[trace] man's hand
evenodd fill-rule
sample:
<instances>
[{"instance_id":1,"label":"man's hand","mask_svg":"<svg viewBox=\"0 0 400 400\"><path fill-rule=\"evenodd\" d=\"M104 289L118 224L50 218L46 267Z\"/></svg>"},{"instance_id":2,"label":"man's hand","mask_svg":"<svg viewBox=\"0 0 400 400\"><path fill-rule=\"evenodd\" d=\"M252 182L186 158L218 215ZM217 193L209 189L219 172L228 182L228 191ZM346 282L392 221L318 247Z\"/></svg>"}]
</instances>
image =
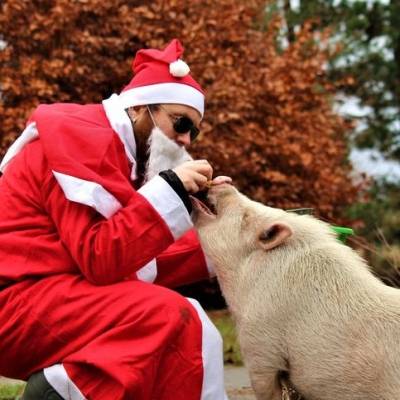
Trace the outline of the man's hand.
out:
<instances>
[{"instance_id":1,"label":"man's hand","mask_svg":"<svg viewBox=\"0 0 400 400\"><path fill-rule=\"evenodd\" d=\"M173 169L173 170L179 178L184 186L187 192L192 194L197 192L207 187L207 182L212 180L213 169L207 160L194 160L185 162Z\"/></svg>"}]
</instances>

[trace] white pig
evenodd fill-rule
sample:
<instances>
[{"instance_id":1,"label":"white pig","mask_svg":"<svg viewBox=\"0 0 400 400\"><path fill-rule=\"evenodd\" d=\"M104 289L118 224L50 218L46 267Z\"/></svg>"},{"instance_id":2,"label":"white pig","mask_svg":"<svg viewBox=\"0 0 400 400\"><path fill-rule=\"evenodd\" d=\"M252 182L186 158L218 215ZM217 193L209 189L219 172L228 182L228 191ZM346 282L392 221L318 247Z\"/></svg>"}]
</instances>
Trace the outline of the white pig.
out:
<instances>
[{"instance_id":1,"label":"white pig","mask_svg":"<svg viewBox=\"0 0 400 400\"><path fill-rule=\"evenodd\" d=\"M207 199L215 208L216 215L208 213L199 201L195 199L193 218L204 250L213 261L221 288L236 322L239 341L255 393L258 400L280 400L282 395L279 379L280 370L287 372L294 387L308 400L400 400L400 290L386 286L372 274L364 261L349 247L339 242L329 226L313 217L271 208L250 200L228 184L212 187Z\"/></svg>"}]
</instances>

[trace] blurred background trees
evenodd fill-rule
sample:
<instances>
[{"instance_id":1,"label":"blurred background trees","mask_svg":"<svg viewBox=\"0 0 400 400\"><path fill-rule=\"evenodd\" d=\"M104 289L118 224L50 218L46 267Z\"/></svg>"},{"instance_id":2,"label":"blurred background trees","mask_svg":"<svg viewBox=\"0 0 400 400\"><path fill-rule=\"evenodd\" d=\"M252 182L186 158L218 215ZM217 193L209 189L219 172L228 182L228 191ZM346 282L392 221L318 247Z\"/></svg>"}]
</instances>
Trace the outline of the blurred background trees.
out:
<instances>
[{"instance_id":1,"label":"blurred background trees","mask_svg":"<svg viewBox=\"0 0 400 400\"><path fill-rule=\"evenodd\" d=\"M357 197L355 187L350 178L351 166L347 159L346 135L350 125L332 110L331 98L336 86L328 82L323 68L330 55L320 44L325 38L317 38L306 24L291 47L278 54L274 37L280 24L275 19L265 26L264 13L265 1L255 0L244 3L240 0L194 1L187 4L171 0L148 2L120 0L107 1L89 0L48 0L15 2L8 0L3 2L0 20L0 35L6 46L0 54L1 116L1 136L5 145L20 132L29 113L39 102L98 102L121 89L131 78L130 67L135 51L143 47L163 47L172 37L179 37L186 47L185 58L207 92L207 112L202 128L204 135L193 148L195 155L209 158L218 173L230 174L238 186L250 196L266 203L281 207L315 207L322 216L331 219L343 218L343 209Z\"/></svg>"},{"instance_id":2,"label":"blurred background trees","mask_svg":"<svg viewBox=\"0 0 400 400\"><path fill-rule=\"evenodd\" d=\"M203 134L192 150L194 155L208 158L218 174L231 175L239 189L251 197L270 205L284 208L313 207L321 218L336 224L356 224L360 233L377 224L383 231L388 246L399 237L395 222L384 213L390 207L398 207L395 185L388 190L383 184L371 185L370 202L366 203L366 181L352 166L349 156L354 145L374 146L389 156L399 158L399 136L396 129L398 98L398 34L395 30L398 3L362 2L304 0L300 1L212 0L181 2L174 0L156 0L151 3L141 0L2 0L0 8L0 156L21 131L28 116L39 103L62 102L98 102L123 88L131 78L131 64L136 50L146 47L162 47L174 37L180 38L186 49L185 59L207 93L206 115L202 125ZM359 123L356 118L338 113L339 95L356 97L361 105L371 111ZM375 45L383 35L386 39L378 52ZM367 203L383 212L371 215ZM369 235L364 247L377 239ZM391 59L382 47L394 53ZM202 287L202 294L212 289Z\"/></svg>"},{"instance_id":3,"label":"blurred background trees","mask_svg":"<svg viewBox=\"0 0 400 400\"><path fill-rule=\"evenodd\" d=\"M364 244L365 252L378 272L389 284L400 285L400 203L399 199L400 187L400 41L400 0L371 0L365 1L343 0L286 0L270 3L267 9L269 19L280 14L285 21L278 36L280 46L284 47L296 40L295 33L311 20L315 33L328 27L331 31L331 44L339 44L340 50L328 61L327 74L331 81L336 82L346 77L352 81L352 85L345 85L337 90L336 101L345 104L341 108L348 119L353 120L354 128L348 140L354 154L370 154L377 159L374 164L382 162L386 159L396 161L392 163L394 171L380 174L370 188L369 195L370 202L357 204L350 208L348 216L362 222L356 231L368 241Z\"/></svg>"},{"instance_id":4,"label":"blurred background trees","mask_svg":"<svg viewBox=\"0 0 400 400\"><path fill-rule=\"evenodd\" d=\"M332 31L332 41L340 44L342 50L329 60L329 76L333 81L351 76L355 79L353 85L341 88L345 94L356 97L359 105L368 112L362 117L354 139L358 146L366 148L375 147L387 155L400 160L400 38L400 0L365 1L343 0L301 0L293 1L285 0L281 5L280 1L269 5L269 14L274 15L277 11L284 15L285 28L281 33L290 43L295 40L294 32L308 21L313 20L313 29L318 30L329 26Z\"/></svg>"}]
</instances>

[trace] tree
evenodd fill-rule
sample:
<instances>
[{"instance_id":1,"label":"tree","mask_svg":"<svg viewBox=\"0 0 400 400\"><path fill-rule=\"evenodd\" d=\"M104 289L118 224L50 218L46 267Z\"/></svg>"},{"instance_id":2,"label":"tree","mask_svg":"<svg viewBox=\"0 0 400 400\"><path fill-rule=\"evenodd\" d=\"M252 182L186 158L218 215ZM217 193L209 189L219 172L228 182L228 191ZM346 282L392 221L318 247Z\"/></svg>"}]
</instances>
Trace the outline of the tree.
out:
<instances>
[{"instance_id":1,"label":"tree","mask_svg":"<svg viewBox=\"0 0 400 400\"><path fill-rule=\"evenodd\" d=\"M354 144L362 148L375 148L385 156L400 161L400 84L400 36L398 28L400 20L400 0L382 1L345 1L300 0L295 8L289 0L269 8L269 18L277 13L283 15L285 26L281 31L280 45L284 47L295 40L294 32L312 19L315 33L329 26L333 32L333 37L340 40L341 51L329 63L328 76L334 83L346 76L352 76L354 81L352 85L341 88L342 92L359 100L361 114L358 118L360 123L353 135ZM399 182L387 182L382 179L372 184L368 194L369 202L354 205L349 212L349 218L358 220L357 231L359 237L355 239L359 247L364 249L364 254L374 266L375 271L389 284L398 286L400 282L398 270L400 266L400 245L398 228Z\"/></svg>"},{"instance_id":2,"label":"tree","mask_svg":"<svg viewBox=\"0 0 400 400\"><path fill-rule=\"evenodd\" d=\"M314 29L323 29L329 26L335 31L334 36L340 39L342 50L336 57L330 60L330 76L333 81L339 80L350 75L354 78L354 84L350 87L343 87L343 91L349 95L356 96L360 99L360 105L368 112L361 119L361 124L355 136L355 143L362 148L375 148L383 152L387 156L400 161L400 34L398 29L400 22L400 0L381 1L377 0L367 1L335 0L299 0L298 7L293 7L289 0L285 0L281 7L270 8L270 13L281 11L286 21L287 28L285 34L286 38L290 42L294 40L293 32L310 19L315 19Z\"/></svg>"},{"instance_id":3,"label":"tree","mask_svg":"<svg viewBox=\"0 0 400 400\"><path fill-rule=\"evenodd\" d=\"M371 261L375 271L387 284L400 287L400 276L399 272L400 266L400 193L398 185L391 182L384 181L374 182L370 189L370 201L362 204L356 204L349 209L350 219L364 221L362 225L358 227L358 234L363 238L363 242L360 247L363 248L364 254Z\"/></svg>"},{"instance_id":4,"label":"tree","mask_svg":"<svg viewBox=\"0 0 400 400\"><path fill-rule=\"evenodd\" d=\"M277 52L274 38L280 22L272 20L267 30L262 31L264 1L252 0L244 3L239 0L195 1L186 4L173 0L157 0L152 2L125 0L44 0L20 1L2 0L0 17L0 38L7 44L0 53L1 119L0 134L3 150L22 128L27 117L37 104L57 101L98 102L121 89L131 78L130 66L135 50L144 47L163 47L172 37L179 37L187 48L186 59L207 92L207 111L203 125L204 134L194 148L195 155L209 158L218 173L230 174L239 188L253 198L268 204L286 208L306 206L316 208L321 216L339 221L342 210L357 197L357 189L350 178L351 167L347 161L346 133L350 126L333 111L331 99L337 88L326 80L324 66L331 55L320 44L325 40L322 34L318 39L307 24L296 36L296 40L283 52Z\"/></svg>"}]
</instances>

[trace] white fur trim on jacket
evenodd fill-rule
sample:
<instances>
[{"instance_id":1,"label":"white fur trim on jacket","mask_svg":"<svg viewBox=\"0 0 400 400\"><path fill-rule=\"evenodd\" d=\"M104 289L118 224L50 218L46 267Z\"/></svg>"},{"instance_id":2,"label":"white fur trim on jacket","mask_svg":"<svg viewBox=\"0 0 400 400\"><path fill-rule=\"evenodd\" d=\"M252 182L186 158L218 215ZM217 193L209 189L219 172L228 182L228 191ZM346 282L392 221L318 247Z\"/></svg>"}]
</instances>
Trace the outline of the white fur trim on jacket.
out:
<instances>
[{"instance_id":1,"label":"white fur trim on jacket","mask_svg":"<svg viewBox=\"0 0 400 400\"><path fill-rule=\"evenodd\" d=\"M138 192L146 198L161 216L168 226L175 240L179 239L184 234L193 227L193 224L189 214L181 199L171 187L164 179L157 175L139 189Z\"/></svg>"},{"instance_id":2,"label":"white fur trim on jacket","mask_svg":"<svg viewBox=\"0 0 400 400\"><path fill-rule=\"evenodd\" d=\"M67 199L82 204L84 204L93 208L106 218L109 218L122 207L121 203L111 194L99 184L72 176L57 172L53 170L53 173L57 181L61 187Z\"/></svg>"},{"instance_id":3,"label":"white fur trim on jacket","mask_svg":"<svg viewBox=\"0 0 400 400\"><path fill-rule=\"evenodd\" d=\"M154 282L157 276L157 266L156 259L153 259L147 264L136 272L137 277L139 280L147 282L152 283Z\"/></svg>"},{"instance_id":4,"label":"white fur trim on jacket","mask_svg":"<svg viewBox=\"0 0 400 400\"><path fill-rule=\"evenodd\" d=\"M69 377L63 365L61 364L56 364L52 366L44 369L44 374L47 380L50 384L64 399L73 400L86 400L86 399L79 389Z\"/></svg>"},{"instance_id":5,"label":"white fur trim on jacket","mask_svg":"<svg viewBox=\"0 0 400 400\"><path fill-rule=\"evenodd\" d=\"M122 142L128 159L132 163L131 178L132 181L136 179L136 144L131 120L124 109L117 94L113 94L110 98L103 100L102 103L104 110L112 128L117 134Z\"/></svg>"},{"instance_id":6,"label":"white fur trim on jacket","mask_svg":"<svg viewBox=\"0 0 400 400\"><path fill-rule=\"evenodd\" d=\"M21 134L10 147L6 153L0 165L0 172L4 173L5 170L8 164L24 147L27 144L38 138L38 131L34 122L33 122L28 125Z\"/></svg>"}]
</instances>

